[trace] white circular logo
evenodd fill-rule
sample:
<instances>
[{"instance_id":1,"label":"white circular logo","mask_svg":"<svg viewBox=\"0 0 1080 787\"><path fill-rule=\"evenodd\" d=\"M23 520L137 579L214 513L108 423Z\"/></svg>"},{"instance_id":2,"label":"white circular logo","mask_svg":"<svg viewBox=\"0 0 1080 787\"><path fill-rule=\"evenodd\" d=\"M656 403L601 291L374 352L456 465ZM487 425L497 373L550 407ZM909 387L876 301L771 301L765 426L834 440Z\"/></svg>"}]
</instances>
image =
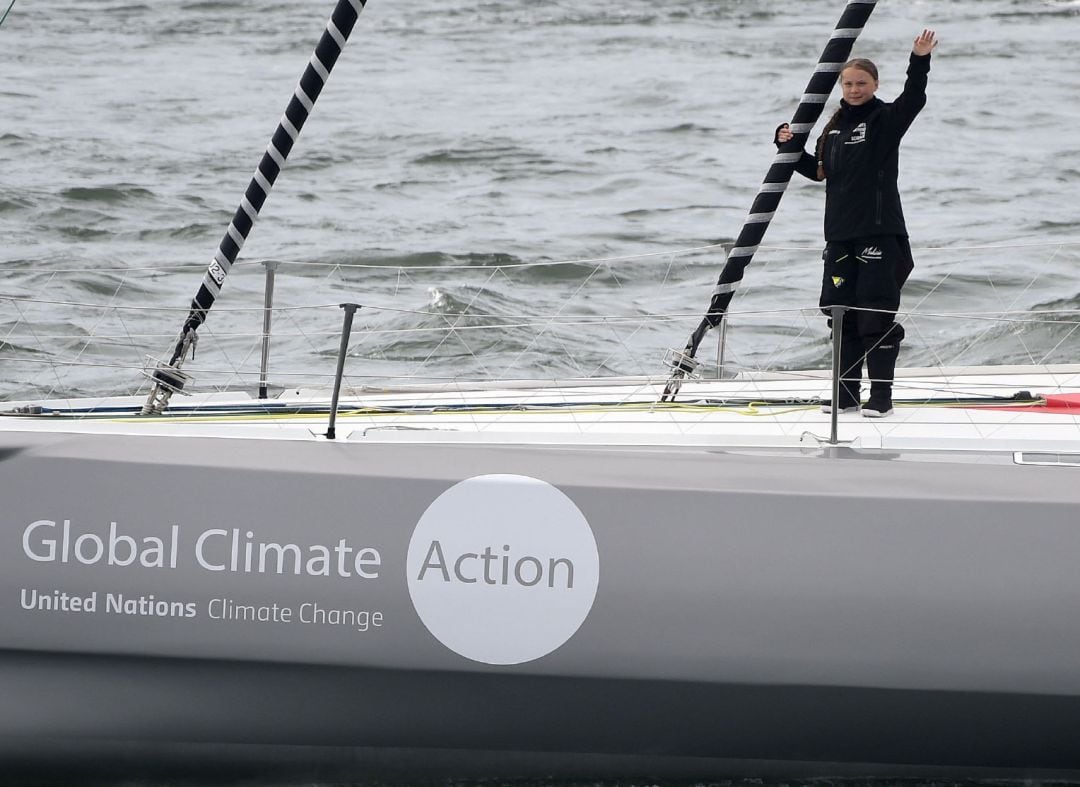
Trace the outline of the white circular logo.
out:
<instances>
[{"instance_id":1,"label":"white circular logo","mask_svg":"<svg viewBox=\"0 0 1080 787\"><path fill-rule=\"evenodd\" d=\"M426 628L445 646L466 658L489 664L515 664L537 659L560 647L576 632L591 610L599 581L599 559L595 538L583 514L568 497L549 483L525 476L502 474L473 477L457 484L438 497L422 515L411 538L407 557L408 587L415 608Z\"/></svg>"}]
</instances>

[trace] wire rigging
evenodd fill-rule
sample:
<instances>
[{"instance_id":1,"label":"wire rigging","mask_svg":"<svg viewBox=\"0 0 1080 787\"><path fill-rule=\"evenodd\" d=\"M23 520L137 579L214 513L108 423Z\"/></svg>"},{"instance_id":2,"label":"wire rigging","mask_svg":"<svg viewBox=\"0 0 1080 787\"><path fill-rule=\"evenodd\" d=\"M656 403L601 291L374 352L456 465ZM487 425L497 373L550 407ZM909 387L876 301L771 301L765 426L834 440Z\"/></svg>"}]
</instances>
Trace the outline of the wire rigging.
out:
<instances>
[{"instance_id":1,"label":"wire rigging","mask_svg":"<svg viewBox=\"0 0 1080 787\"><path fill-rule=\"evenodd\" d=\"M0 26L2 26L4 22L7 18L12 9L15 4L16 0L11 0L11 3L9 4L2 17L0 17Z\"/></svg>"}]
</instances>

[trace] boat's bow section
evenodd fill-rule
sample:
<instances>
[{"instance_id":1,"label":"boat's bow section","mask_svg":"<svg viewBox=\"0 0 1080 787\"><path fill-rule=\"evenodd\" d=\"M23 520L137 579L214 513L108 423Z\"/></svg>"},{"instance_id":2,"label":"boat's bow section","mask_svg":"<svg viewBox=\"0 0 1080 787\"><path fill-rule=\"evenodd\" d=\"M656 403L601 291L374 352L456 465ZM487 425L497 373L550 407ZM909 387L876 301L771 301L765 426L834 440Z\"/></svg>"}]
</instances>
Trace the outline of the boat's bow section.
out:
<instances>
[{"instance_id":1,"label":"boat's bow section","mask_svg":"<svg viewBox=\"0 0 1080 787\"><path fill-rule=\"evenodd\" d=\"M1080 721L1080 582L1077 578L1080 420L1037 403L1077 388L1075 367L899 377L896 398L913 402L882 422L844 415L836 446L816 402L829 381L804 374L687 384L682 405L656 405L657 384L350 393L343 397L338 440L326 440L326 399L299 391L270 402L217 395L155 420L128 415L125 401L19 403L0 422L0 484L6 491L0 570L0 682L7 705L1 738L8 761L50 743L56 753L167 752L179 742L215 744L233 752L312 745L328 760L349 756L396 767L437 751L457 775L633 772L699 775L757 770L834 772L844 762L879 769L931 768L1080 771L1071 733Z\"/></svg>"}]
</instances>

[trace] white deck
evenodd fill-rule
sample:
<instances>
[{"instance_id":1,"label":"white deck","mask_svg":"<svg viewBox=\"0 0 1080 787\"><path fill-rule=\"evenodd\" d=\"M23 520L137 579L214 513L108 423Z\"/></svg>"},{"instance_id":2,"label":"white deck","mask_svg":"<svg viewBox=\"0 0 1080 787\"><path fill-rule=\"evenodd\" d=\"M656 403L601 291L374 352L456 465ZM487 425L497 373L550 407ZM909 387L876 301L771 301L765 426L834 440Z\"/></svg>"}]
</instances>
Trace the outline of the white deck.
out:
<instances>
[{"instance_id":1,"label":"white deck","mask_svg":"<svg viewBox=\"0 0 1080 787\"><path fill-rule=\"evenodd\" d=\"M660 404L664 379L628 379L612 381L468 383L409 386L396 389L347 389L342 392L336 431L338 440L374 442L483 442L546 445L624 445L678 447L725 446L814 446L830 440L830 416L821 412L818 401L829 396L828 372L810 371L747 375L724 381L687 381L674 404ZM1026 391L1035 397L1080 392L1080 365L1036 367L983 367L959 370L900 369L894 391L895 413L881 420L850 413L839 416L837 440L859 448L1080 453L1080 415L1022 410L1003 401ZM323 413L241 413L260 402L247 394L218 393L174 397L170 416L145 418L131 415L143 402L142 397L16 402L0 405L0 414L28 405L82 411L75 415L0 415L0 431L32 431L324 441L329 417ZM270 407L327 407L328 391L292 390L266 402Z\"/></svg>"}]
</instances>

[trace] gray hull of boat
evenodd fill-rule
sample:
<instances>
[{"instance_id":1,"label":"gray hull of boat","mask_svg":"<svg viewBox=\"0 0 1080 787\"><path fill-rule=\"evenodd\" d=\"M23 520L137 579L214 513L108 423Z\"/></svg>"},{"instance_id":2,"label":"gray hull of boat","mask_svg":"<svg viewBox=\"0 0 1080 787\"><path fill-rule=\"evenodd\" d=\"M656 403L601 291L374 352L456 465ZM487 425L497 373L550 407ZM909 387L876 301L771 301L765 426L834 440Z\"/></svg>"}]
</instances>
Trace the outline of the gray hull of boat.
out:
<instances>
[{"instance_id":1,"label":"gray hull of boat","mask_svg":"<svg viewBox=\"0 0 1080 787\"><path fill-rule=\"evenodd\" d=\"M1017 466L999 457L838 452L311 442L8 432L0 435L4 543L0 555L0 757L13 769L154 767L322 775L572 776L899 773L1078 774L1074 731L1080 727L1079 485L1072 468ZM575 549L500 563L515 543L438 560L426 543L440 504L470 479L495 479L481 494L553 489L572 503L595 542L595 560ZM459 639L443 625L469 626L484 609L431 607L417 581L425 579L504 600L543 630L524 652L487 625ZM296 544L304 561L268 567L244 567L244 544ZM277 609L278 620L228 618L226 601L236 609ZM241 550L234 570L226 553L235 533ZM468 527L468 512L458 508L452 526ZM305 603L324 617L300 621ZM417 535L425 569L416 572Z\"/></svg>"}]
</instances>

